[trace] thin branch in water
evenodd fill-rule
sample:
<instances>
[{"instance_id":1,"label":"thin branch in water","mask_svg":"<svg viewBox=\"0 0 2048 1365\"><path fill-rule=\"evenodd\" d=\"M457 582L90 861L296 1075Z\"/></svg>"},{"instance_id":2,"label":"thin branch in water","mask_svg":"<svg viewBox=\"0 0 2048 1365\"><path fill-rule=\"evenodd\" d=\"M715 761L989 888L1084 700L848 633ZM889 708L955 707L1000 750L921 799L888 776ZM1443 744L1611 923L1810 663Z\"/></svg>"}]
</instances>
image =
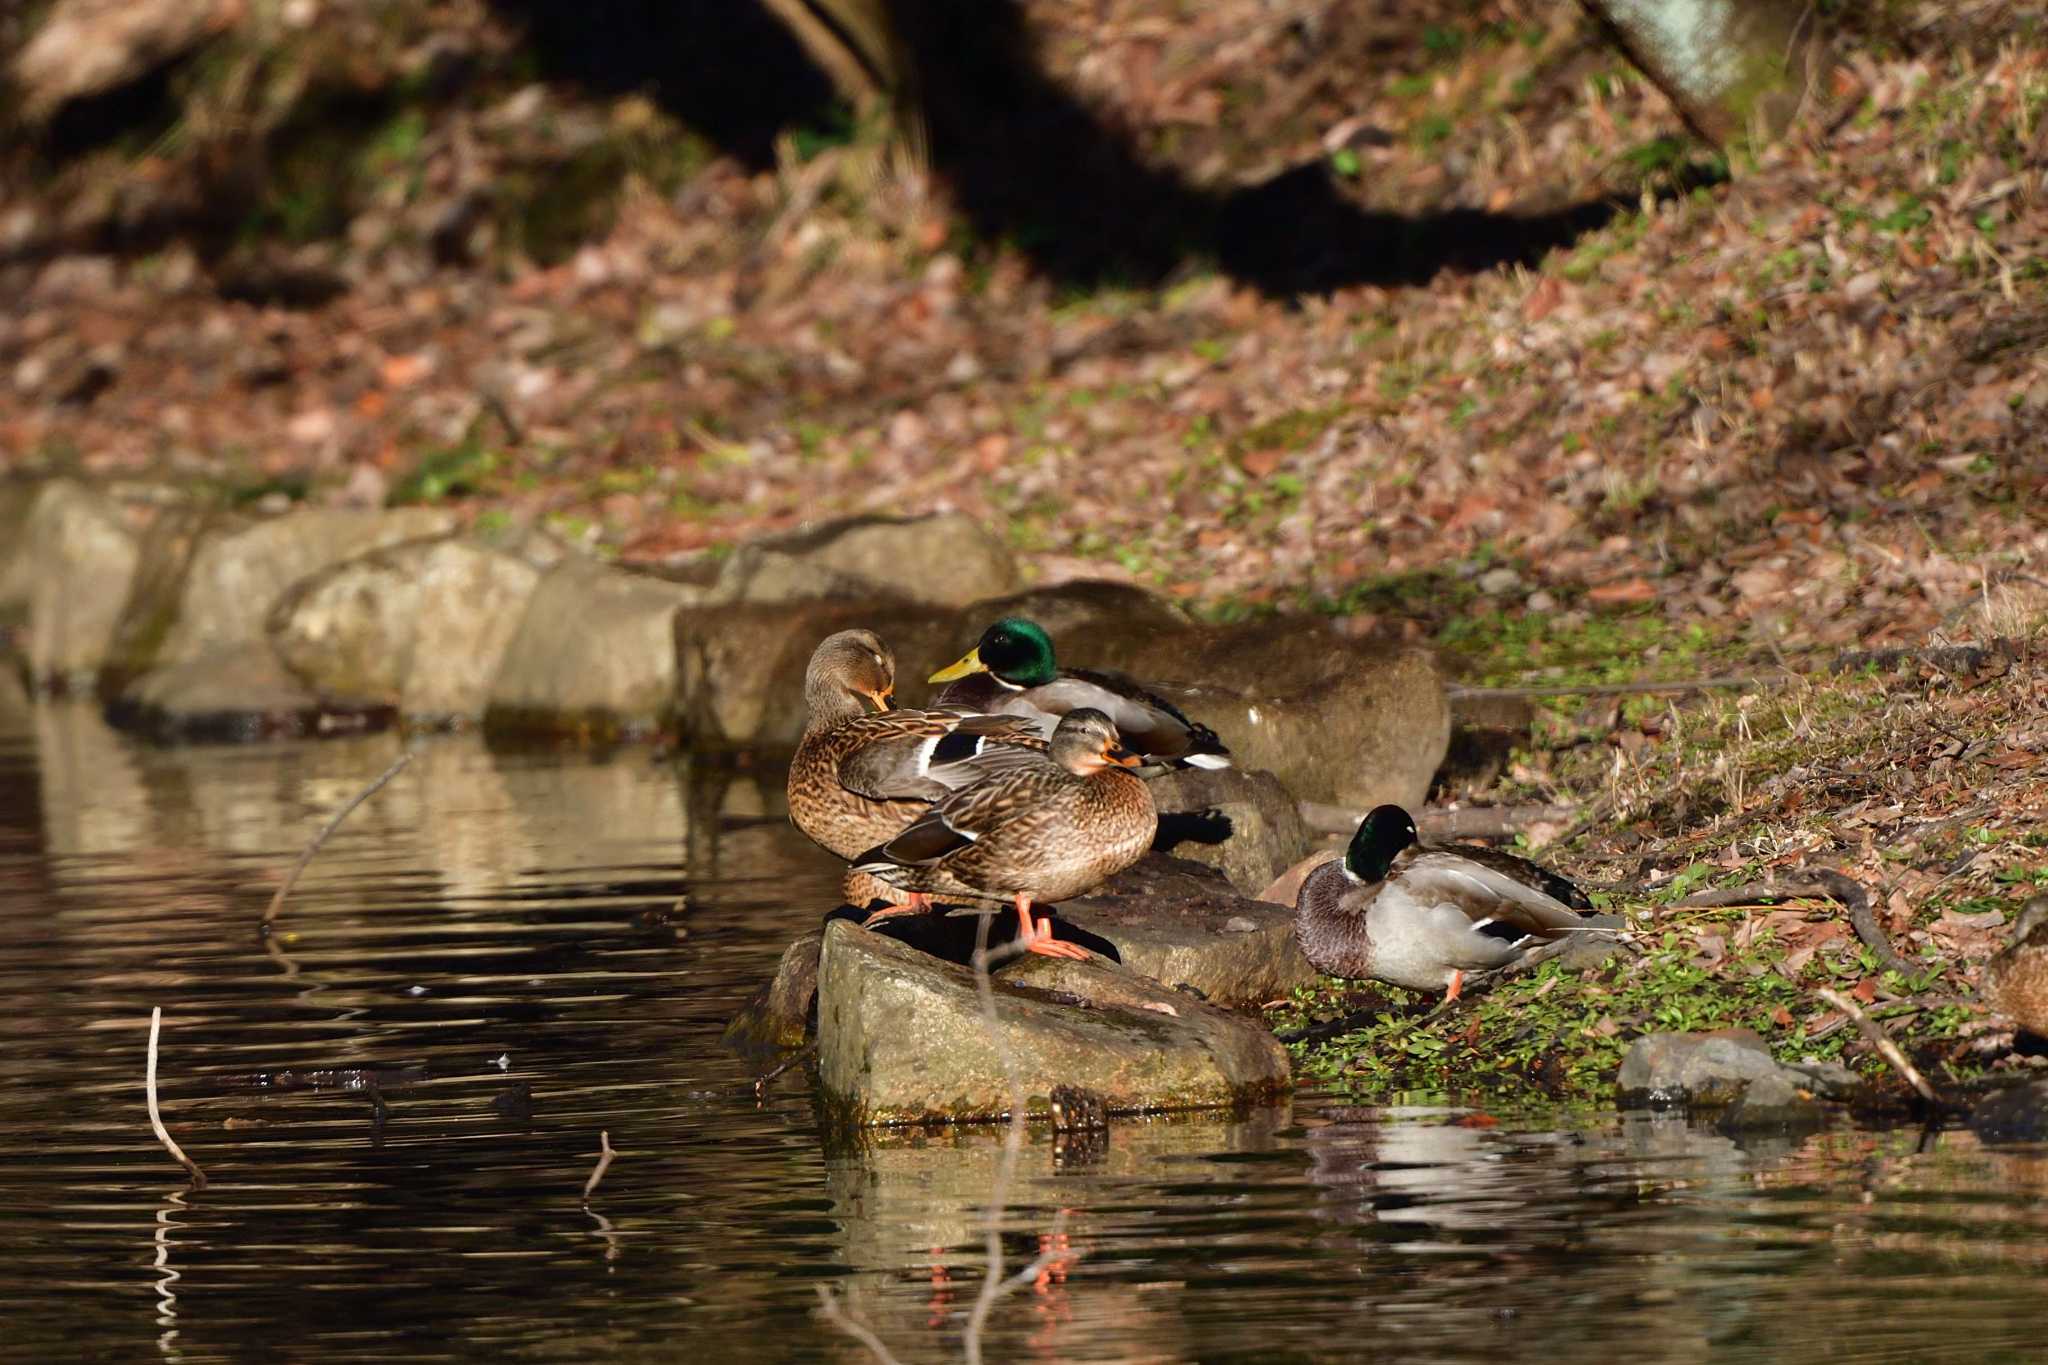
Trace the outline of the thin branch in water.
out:
<instances>
[{"instance_id":1,"label":"thin branch in water","mask_svg":"<svg viewBox=\"0 0 2048 1365\"><path fill-rule=\"evenodd\" d=\"M753 1090L757 1099L764 1098L770 1084L788 1071L816 1053L818 1046L817 1040L813 1039L753 1082Z\"/></svg>"},{"instance_id":2,"label":"thin branch in water","mask_svg":"<svg viewBox=\"0 0 2048 1365\"><path fill-rule=\"evenodd\" d=\"M816 1287L820 1302L819 1313L836 1327L864 1345L882 1365L901 1365L898 1360L872 1329L849 1314L829 1287L821 1284Z\"/></svg>"},{"instance_id":3,"label":"thin branch in water","mask_svg":"<svg viewBox=\"0 0 2048 1365\"><path fill-rule=\"evenodd\" d=\"M384 786L411 762L417 750L407 748L375 779L340 808L316 834L305 848L266 908L261 922L267 928L274 922L286 898L307 866L326 841L354 810Z\"/></svg>"},{"instance_id":4,"label":"thin branch in water","mask_svg":"<svg viewBox=\"0 0 2048 1365\"><path fill-rule=\"evenodd\" d=\"M599 1158L586 1183L583 1193L583 1202L586 1207L612 1162L616 1154L609 1141L608 1130L601 1130L601 1152Z\"/></svg>"},{"instance_id":5,"label":"thin branch in water","mask_svg":"<svg viewBox=\"0 0 2048 1365\"><path fill-rule=\"evenodd\" d=\"M1881 1022L1872 1018L1850 997L1831 988L1823 987L1817 992L1820 997L1853 1021L1865 1038L1873 1044L1881 1055L1930 1106L1940 1107L1941 1103L1935 1090L1885 1030Z\"/></svg>"},{"instance_id":6,"label":"thin branch in water","mask_svg":"<svg viewBox=\"0 0 2048 1365\"><path fill-rule=\"evenodd\" d=\"M146 1063L146 1102L148 1115L155 1135L173 1158L188 1172L193 1190L203 1189L208 1184L203 1171L180 1147L170 1135L161 1118L157 1092L158 1053L162 1013L160 1005L152 1008Z\"/></svg>"}]
</instances>

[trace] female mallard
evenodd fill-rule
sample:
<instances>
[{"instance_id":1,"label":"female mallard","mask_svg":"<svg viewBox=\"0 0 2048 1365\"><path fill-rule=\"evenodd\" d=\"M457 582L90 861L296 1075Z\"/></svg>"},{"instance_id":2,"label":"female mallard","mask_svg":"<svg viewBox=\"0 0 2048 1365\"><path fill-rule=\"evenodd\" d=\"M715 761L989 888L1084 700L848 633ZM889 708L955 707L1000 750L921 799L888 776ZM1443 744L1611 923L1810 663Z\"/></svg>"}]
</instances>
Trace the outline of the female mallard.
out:
<instances>
[{"instance_id":1,"label":"female mallard","mask_svg":"<svg viewBox=\"0 0 2048 1365\"><path fill-rule=\"evenodd\" d=\"M2027 902L2013 925L2011 944L1987 962L1981 979L1980 994L1999 1013L2027 1032L2048 1037L2048 896L2035 896Z\"/></svg>"},{"instance_id":2,"label":"female mallard","mask_svg":"<svg viewBox=\"0 0 2048 1365\"><path fill-rule=\"evenodd\" d=\"M1400 806L1382 805L1364 817L1343 858L1317 868L1303 881L1296 902L1296 936L1311 963L1325 973L1344 978L1368 978L1415 990L1446 990L1446 1001L1458 999L1466 972L1498 970L1583 925L1576 908L1591 908L1583 893L1564 879L1513 856L1482 848L1427 848L1420 845L1413 819Z\"/></svg>"},{"instance_id":3,"label":"female mallard","mask_svg":"<svg viewBox=\"0 0 2048 1365\"><path fill-rule=\"evenodd\" d=\"M818 646L809 663L804 687L809 718L789 771L787 793L791 820L807 837L843 858L852 858L902 830L951 788L982 777L982 769L963 766L987 747L1021 747L1043 751L1045 744L1025 718L892 709L894 658L876 634L852 629L829 637ZM916 896L911 908L924 909L927 901Z\"/></svg>"},{"instance_id":4,"label":"female mallard","mask_svg":"<svg viewBox=\"0 0 2048 1365\"><path fill-rule=\"evenodd\" d=\"M1101 711L1114 722L1126 747L1142 756L1145 766L1229 767L1229 752L1212 729L1191 721L1171 704L1122 675L1058 669L1050 636L1033 621L1012 617L991 624L968 655L929 677L932 683L949 683L932 705L1027 717L1048 737L1061 717L1083 707Z\"/></svg>"},{"instance_id":5,"label":"female mallard","mask_svg":"<svg viewBox=\"0 0 2048 1365\"><path fill-rule=\"evenodd\" d=\"M949 793L899 833L853 860L855 869L905 891L978 902L1014 902L1023 930L1017 942L1028 950L1052 956L1087 957L1085 949L1053 939L1049 920L1032 918L1032 904L1062 900L1085 893L1141 858L1153 842L1158 816L1146 785L1127 770L1138 765L1139 757L1122 746L1115 724L1103 713L1085 708L1072 711L1056 726L1046 754L991 751L975 762L988 773L982 780Z\"/></svg>"}]
</instances>

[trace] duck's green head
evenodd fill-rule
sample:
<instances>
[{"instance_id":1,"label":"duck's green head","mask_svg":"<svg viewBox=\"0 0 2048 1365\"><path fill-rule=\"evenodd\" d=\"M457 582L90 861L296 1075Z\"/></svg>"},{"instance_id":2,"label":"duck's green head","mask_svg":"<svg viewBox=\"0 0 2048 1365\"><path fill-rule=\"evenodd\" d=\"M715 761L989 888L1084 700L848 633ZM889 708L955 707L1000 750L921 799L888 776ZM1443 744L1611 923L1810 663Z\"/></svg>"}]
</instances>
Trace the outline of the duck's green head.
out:
<instances>
[{"instance_id":1,"label":"duck's green head","mask_svg":"<svg viewBox=\"0 0 2048 1365\"><path fill-rule=\"evenodd\" d=\"M983 632L974 650L955 663L931 676L930 683L946 682L984 671L1013 686L1028 688L1052 683L1058 676L1052 641L1043 628L1029 620L1014 617L1001 619Z\"/></svg>"},{"instance_id":2,"label":"duck's green head","mask_svg":"<svg viewBox=\"0 0 2048 1365\"><path fill-rule=\"evenodd\" d=\"M1346 871L1361 881L1378 882L1386 877L1395 858L1406 848L1418 842L1418 833L1410 814L1400 806L1388 804L1376 807L1362 820L1347 849L1344 860Z\"/></svg>"}]
</instances>

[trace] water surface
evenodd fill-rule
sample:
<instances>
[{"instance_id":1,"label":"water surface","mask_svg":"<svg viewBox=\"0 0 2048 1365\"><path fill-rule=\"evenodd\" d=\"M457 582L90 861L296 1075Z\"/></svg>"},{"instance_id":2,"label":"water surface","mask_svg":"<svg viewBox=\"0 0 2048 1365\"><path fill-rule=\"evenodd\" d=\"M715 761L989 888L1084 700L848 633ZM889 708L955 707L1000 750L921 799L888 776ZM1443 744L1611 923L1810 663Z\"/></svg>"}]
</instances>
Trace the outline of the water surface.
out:
<instances>
[{"instance_id":1,"label":"water surface","mask_svg":"<svg viewBox=\"0 0 2048 1365\"><path fill-rule=\"evenodd\" d=\"M953 1359L979 1276L982 1211L1000 1154L996 1133L974 1129L882 1134L858 1150L825 1150L800 1070L755 1099L751 1065L717 1046L724 1020L832 898L837 869L781 820L779 774L616 756L494 756L472 739L439 740L345 825L310 868L268 945L255 932L264 905L312 829L396 753L396 739L160 751L122 740L77 704L31 705L0 684L0 1316L0 1357L25 1360L348 1361L467 1359L862 1360L866 1352L814 1313L819 1285L843 1294L902 1359ZM1100 1146L1034 1133L1002 1228L1013 1266L1050 1251L1046 1272L996 1309L990 1360L1616 1360L2034 1361L2048 1352L2048 1150L1983 1148L1969 1134L1853 1131L1742 1146L1677 1120L1419 1106L1376 1110L1309 1095L1253 1115L1119 1122ZM141 1085L150 1006L166 1009L162 1093L170 1126L212 1179L194 1194L148 1132ZM580 1198L603 1129L621 1153L587 1212Z\"/></svg>"}]
</instances>

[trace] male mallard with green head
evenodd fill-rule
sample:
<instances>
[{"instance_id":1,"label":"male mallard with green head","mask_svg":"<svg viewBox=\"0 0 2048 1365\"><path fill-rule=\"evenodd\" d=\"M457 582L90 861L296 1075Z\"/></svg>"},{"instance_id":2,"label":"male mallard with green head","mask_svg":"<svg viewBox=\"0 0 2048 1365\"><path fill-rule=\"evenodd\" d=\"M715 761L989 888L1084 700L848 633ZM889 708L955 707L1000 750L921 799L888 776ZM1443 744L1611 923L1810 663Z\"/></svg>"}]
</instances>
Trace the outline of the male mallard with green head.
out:
<instances>
[{"instance_id":1,"label":"male mallard with green head","mask_svg":"<svg viewBox=\"0 0 2048 1365\"><path fill-rule=\"evenodd\" d=\"M1398 805L1376 807L1362 820L1343 858L1317 867L1302 883L1296 902L1296 936L1311 963L1326 974L1353 979L1372 979L1414 990L1445 990L1447 1002L1459 997L1465 973L1499 970L1584 925L1576 908L1591 908L1582 891L1564 879L1512 855L1481 848L1432 848L1421 846L1412 817Z\"/></svg>"},{"instance_id":2,"label":"male mallard with green head","mask_svg":"<svg viewBox=\"0 0 2048 1365\"><path fill-rule=\"evenodd\" d=\"M2010 944L1987 963L1980 981L1980 994L1996 1011L2027 1032L2048 1037L2048 894L2029 899L2014 922Z\"/></svg>"},{"instance_id":3,"label":"male mallard with green head","mask_svg":"<svg viewBox=\"0 0 2048 1365\"><path fill-rule=\"evenodd\" d=\"M990 748L1044 749L1046 743L1022 717L892 709L895 664L887 646L870 630L848 630L828 637L816 648L806 672L807 724L790 767L787 790L791 820L810 839L842 858L852 858L904 829L949 789L981 777L983 770L963 766ZM925 910L929 900L918 894L903 909Z\"/></svg>"},{"instance_id":4,"label":"male mallard with green head","mask_svg":"<svg viewBox=\"0 0 2048 1365\"><path fill-rule=\"evenodd\" d=\"M1146 784L1130 772L1140 759L1122 745L1116 726L1101 712L1085 708L1072 711L1057 725L1045 754L993 751L976 761L988 775L940 798L908 827L854 859L854 869L903 890L954 900L1015 903L1023 931L1018 941L1029 951L1055 956L1087 957L1085 949L1053 939L1049 920L1032 918L1032 905L1080 896L1139 860L1149 848L1156 832L1157 814Z\"/></svg>"},{"instance_id":5,"label":"male mallard with green head","mask_svg":"<svg viewBox=\"0 0 2048 1365\"><path fill-rule=\"evenodd\" d=\"M1059 669L1051 640L1045 629L1027 619L1010 617L989 625L969 654L931 676L929 682L950 684L935 698L934 706L1027 717L1048 737L1062 717L1081 707L1101 711L1115 723L1126 747L1142 756L1145 767L1182 766L1221 768L1230 766L1229 753L1213 730L1192 721L1169 702L1119 674Z\"/></svg>"}]
</instances>

